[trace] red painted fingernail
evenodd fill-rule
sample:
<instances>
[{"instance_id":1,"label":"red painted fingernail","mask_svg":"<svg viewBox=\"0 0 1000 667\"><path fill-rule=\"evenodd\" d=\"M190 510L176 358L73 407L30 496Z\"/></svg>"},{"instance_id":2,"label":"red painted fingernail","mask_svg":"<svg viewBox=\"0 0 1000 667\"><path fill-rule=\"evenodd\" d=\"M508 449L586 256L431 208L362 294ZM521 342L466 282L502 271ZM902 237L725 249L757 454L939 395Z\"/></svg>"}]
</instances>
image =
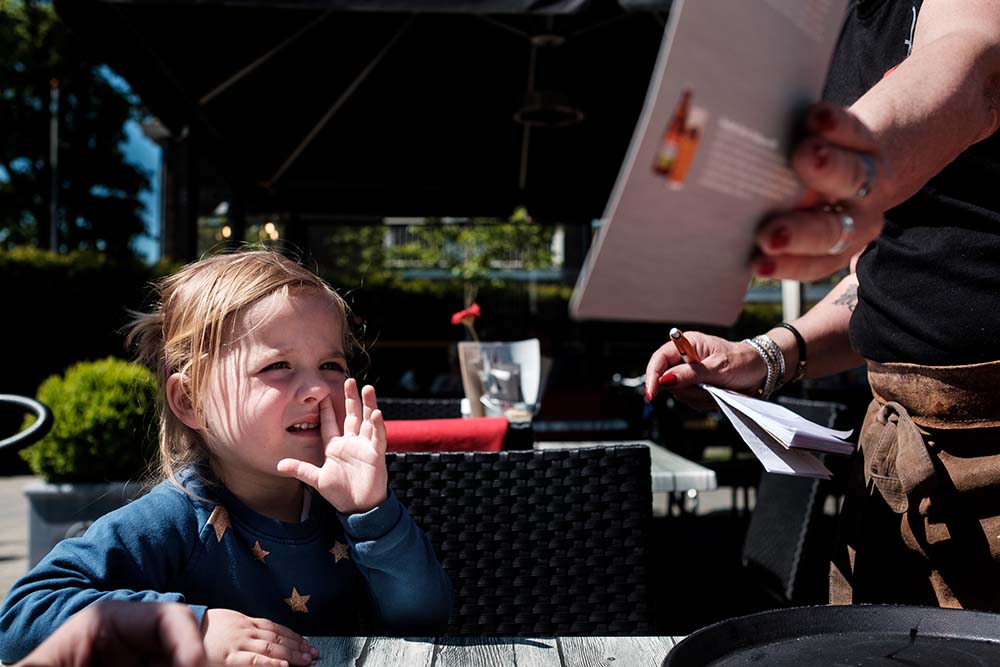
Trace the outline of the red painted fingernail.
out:
<instances>
[{"instance_id":1,"label":"red painted fingernail","mask_svg":"<svg viewBox=\"0 0 1000 667\"><path fill-rule=\"evenodd\" d=\"M817 169L821 169L825 167L829 160L829 150L825 145L817 144L814 148L814 164Z\"/></svg>"},{"instance_id":2,"label":"red painted fingernail","mask_svg":"<svg viewBox=\"0 0 1000 667\"><path fill-rule=\"evenodd\" d=\"M823 108L814 113L814 124L818 132L828 132L836 127L836 120L831 110L827 108Z\"/></svg>"},{"instance_id":3,"label":"red painted fingernail","mask_svg":"<svg viewBox=\"0 0 1000 667\"><path fill-rule=\"evenodd\" d=\"M772 233L769 242L771 248L776 250L781 249L789 245L790 239L787 228L781 227Z\"/></svg>"},{"instance_id":4,"label":"red painted fingernail","mask_svg":"<svg viewBox=\"0 0 1000 667\"><path fill-rule=\"evenodd\" d=\"M656 382L661 386L667 386L675 384L679 380L675 374L668 372L661 376Z\"/></svg>"},{"instance_id":5,"label":"red painted fingernail","mask_svg":"<svg viewBox=\"0 0 1000 667\"><path fill-rule=\"evenodd\" d=\"M757 264L756 271L757 275L763 277L767 277L773 274L776 268L775 262L771 260L762 260Z\"/></svg>"},{"instance_id":6,"label":"red painted fingernail","mask_svg":"<svg viewBox=\"0 0 1000 667\"><path fill-rule=\"evenodd\" d=\"M645 391L645 398L647 402L651 401L652 397L648 388L646 388Z\"/></svg>"}]
</instances>

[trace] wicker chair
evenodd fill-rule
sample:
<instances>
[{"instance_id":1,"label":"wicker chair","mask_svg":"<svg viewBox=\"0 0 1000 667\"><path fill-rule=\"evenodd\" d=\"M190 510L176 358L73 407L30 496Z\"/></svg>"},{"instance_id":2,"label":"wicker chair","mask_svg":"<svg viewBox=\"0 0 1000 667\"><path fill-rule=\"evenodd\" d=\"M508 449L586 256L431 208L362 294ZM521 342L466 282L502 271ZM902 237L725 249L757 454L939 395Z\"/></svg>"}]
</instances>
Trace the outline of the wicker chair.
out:
<instances>
[{"instance_id":1,"label":"wicker chair","mask_svg":"<svg viewBox=\"0 0 1000 667\"><path fill-rule=\"evenodd\" d=\"M409 398L399 398L390 397L378 399L378 405L385 419L394 420L409 420L455 418L461 417L461 399Z\"/></svg>"},{"instance_id":2,"label":"wicker chair","mask_svg":"<svg viewBox=\"0 0 1000 667\"><path fill-rule=\"evenodd\" d=\"M548 636L585 635L655 635L647 578L651 515L650 456L644 445L550 451L509 451L482 453L388 453L390 485L428 535L455 589L454 611L447 630L450 635Z\"/></svg>"},{"instance_id":3,"label":"wicker chair","mask_svg":"<svg viewBox=\"0 0 1000 667\"><path fill-rule=\"evenodd\" d=\"M836 519L825 515L824 506L827 496L841 496L849 462L847 457L817 455L835 474L831 481L771 474L762 474L757 491L757 500L748 528L742 555L743 564L755 585L773 601L780 605L824 604L827 600L829 564L832 553ZM780 397L775 401L808 419L827 427L841 429L850 428L847 406L837 402L812 400L792 397Z\"/></svg>"}]
</instances>

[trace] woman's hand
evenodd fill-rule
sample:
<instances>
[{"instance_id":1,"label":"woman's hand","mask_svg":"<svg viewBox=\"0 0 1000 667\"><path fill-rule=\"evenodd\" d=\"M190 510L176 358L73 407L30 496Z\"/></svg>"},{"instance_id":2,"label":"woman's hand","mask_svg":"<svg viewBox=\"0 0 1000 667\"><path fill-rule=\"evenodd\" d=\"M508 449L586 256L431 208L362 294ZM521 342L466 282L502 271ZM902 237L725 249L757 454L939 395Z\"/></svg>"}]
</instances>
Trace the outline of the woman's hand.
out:
<instances>
[{"instance_id":1,"label":"woman's hand","mask_svg":"<svg viewBox=\"0 0 1000 667\"><path fill-rule=\"evenodd\" d=\"M681 401L696 408L703 409L714 407L714 403L703 390L698 389L696 385L703 383L746 393L756 390L763 382L767 373L765 364L755 350L748 345L697 332L686 332L685 335L702 361L689 364L685 362L672 341L666 343L656 350L649 360L646 371L646 391L648 399L654 397L662 390L670 391Z\"/></svg>"},{"instance_id":2,"label":"woman's hand","mask_svg":"<svg viewBox=\"0 0 1000 667\"><path fill-rule=\"evenodd\" d=\"M328 395L320 404L320 428L325 447L325 459L321 467L295 459L282 459L277 466L278 471L296 478L314 488L339 511L346 514L366 512L386 500L388 479L385 461L386 441L385 423L377 406L374 387L366 384L360 395L355 379L346 379L345 384L345 419L342 432L338 427L332 401Z\"/></svg>"},{"instance_id":3,"label":"woman's hand","mask_svg":"<svg viewBox=\"0 0 1000 667\"><path fill-rule=\"evenodd\" d=\"M209 666L251 665L257 667L287 667L291 665L309 665L318 655L318 650L311 646L302 636L283 626L266 619L252 618L236 611L225 609L208 609L202 621L202 635Z\"/></svg>"},{"instance_id":4,"label":"woman's hand","mask_svg":"<svg viewBox=\"0 0 1000 667\"><path fill-rule=\"evenodd\" d=\"M852 259L880 234L884 223L885 197L880 194L881 185L892 181L888 166L882 158L873 134L855 115L845 108L820 103L811 109L806 120L807 136L793 151L791 166L795 174L810 191L808 208L785 212L767 220L758 230L756 241L760 254L753 262L754 273L762 277L811 281L827 276L848 265Z\"/></svg>"}]
</instances>

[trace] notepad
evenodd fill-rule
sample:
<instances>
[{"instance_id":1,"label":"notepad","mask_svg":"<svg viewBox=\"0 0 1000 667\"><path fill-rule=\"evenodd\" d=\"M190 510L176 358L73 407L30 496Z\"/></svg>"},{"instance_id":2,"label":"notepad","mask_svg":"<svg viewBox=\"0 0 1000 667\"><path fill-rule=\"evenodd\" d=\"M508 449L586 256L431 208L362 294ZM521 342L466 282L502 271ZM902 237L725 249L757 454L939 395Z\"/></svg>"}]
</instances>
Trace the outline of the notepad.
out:
<instances>
[{"instance_id":1,"label":"notepad","mask_svg":"<svg viewBox=\"0 0 1000 667\"><path fill-rule=\"evenodd\" d=\"M839 455L850 455L854 450L854 444L845 441L854 431L831 429L812 422L778 404L753 398L728 390L706 385L701 385L713 398L745 442L767 471L775 473L829 479L832 474L814 454L818 452Z\"/></svg>"}]
</instances>

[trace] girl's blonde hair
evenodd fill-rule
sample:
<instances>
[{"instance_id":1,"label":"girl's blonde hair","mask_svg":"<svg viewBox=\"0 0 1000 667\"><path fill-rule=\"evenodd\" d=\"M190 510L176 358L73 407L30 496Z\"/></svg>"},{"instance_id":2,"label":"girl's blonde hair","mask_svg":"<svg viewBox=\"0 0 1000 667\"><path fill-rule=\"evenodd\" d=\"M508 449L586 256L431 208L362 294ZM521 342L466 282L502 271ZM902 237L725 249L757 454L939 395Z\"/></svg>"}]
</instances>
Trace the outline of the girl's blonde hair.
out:
<instances>
[{"instance_id":1,"label":"girl's blonde hair","mask_svg":"<svg viewBox=\"0 0 1000 667\"><path fill-rule=\"evenodd\" d=\"M160 455L158 477L181 487L176 475L183 467L209 457L209 453L197 432L183 424L171 411L166 400L166 381L174 373L182 373L187 381L183 384L188 400L198 409L212 368L233 332L237 314L258 300L280 291L285 293L314 290L329 297L331 306L341 319L345 353L349 358L359 345L350 330L349 309L343 299L323 280L300 264L272 250L242 250L233 253L213 256L189 264L154 284L159 300L150 313L133 313L126 344L135 346L137 358L156 373L158 384L159 441Z\"/></svg>"}]
</instances>

